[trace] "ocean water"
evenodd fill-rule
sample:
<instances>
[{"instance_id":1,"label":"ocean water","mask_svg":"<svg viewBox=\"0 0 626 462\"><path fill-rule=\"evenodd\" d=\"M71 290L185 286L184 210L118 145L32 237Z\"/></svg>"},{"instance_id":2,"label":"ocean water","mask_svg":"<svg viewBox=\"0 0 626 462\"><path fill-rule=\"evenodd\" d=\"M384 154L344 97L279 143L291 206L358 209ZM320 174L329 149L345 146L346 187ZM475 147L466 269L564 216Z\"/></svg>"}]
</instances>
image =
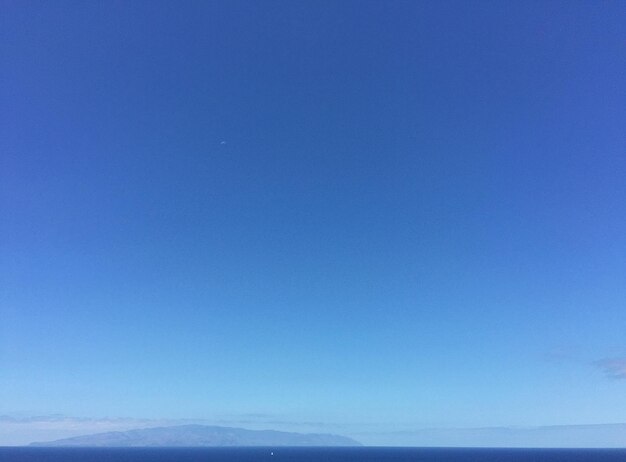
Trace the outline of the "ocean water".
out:
<instances>
[{"instance_id":1,"label":"ocean water","mask_svg":"<svg viewBox=\"0 0 626 462\"><path fill-rule=\"evenodd\" d=\"M420 462L626 462L626 449L512 449L410 448L373 448L369 447L349 448L177 448L49 448L5 447L0 449L0 462L206 462L407 462L411 461Z\"/></svg>"}]
</instances>

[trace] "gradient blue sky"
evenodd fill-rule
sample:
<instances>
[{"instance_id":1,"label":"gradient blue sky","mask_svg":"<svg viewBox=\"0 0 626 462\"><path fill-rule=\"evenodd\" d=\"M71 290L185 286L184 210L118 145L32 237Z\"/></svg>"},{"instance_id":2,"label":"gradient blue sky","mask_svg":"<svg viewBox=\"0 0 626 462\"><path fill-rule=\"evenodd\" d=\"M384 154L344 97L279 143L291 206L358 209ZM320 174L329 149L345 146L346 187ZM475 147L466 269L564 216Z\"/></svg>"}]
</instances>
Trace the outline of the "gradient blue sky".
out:
<instances>
[{"instance_id":1,"label":"gradient blue sky","mask_svg":"<svg viewBox=\"0 0 626 462\"><path fill-rule=\"evenodd\" d=\"M140 1L45 2L1 0L0 7L0 179L1 185L0 414L167 419L242 416L382 428L613 423L626 421L626 358L626 9L623 2L269 1L174 2Z\"/></svg>"}]
</instances>

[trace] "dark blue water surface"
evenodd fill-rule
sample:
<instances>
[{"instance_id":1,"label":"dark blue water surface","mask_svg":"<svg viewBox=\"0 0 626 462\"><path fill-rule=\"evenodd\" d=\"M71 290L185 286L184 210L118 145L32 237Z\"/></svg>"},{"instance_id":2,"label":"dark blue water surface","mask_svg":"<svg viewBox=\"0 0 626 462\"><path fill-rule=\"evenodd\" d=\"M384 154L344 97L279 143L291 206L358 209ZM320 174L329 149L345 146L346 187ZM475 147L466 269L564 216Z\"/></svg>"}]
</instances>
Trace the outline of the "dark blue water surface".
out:
<instances>
[{"instance_id":1,"label":"dark blue water surface","mask_svg":"<svg viewBox=\"0 0 626 462\"><path fill-rule=\"evenodd\" d=\"M44 448L6 447L0 449L0 462L171 462L329 462L399 462L410 461L433 462L582 462L626 462L626 449L484 449L436 448L259 448Z\"/></svg>"}]
</instances>

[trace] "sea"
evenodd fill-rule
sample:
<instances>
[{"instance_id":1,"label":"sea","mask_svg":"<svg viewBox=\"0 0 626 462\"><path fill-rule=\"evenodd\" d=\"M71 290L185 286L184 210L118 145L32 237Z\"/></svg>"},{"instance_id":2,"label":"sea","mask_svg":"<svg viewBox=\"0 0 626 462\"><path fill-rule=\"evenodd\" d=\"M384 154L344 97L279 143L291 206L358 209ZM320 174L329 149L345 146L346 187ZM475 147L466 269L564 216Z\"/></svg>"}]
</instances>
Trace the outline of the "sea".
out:
<instances>
[{"instance_id":1,"label":"sea","mask_svg":"<svg viewBox=\"0 0 626 462\"><path fill-rule=\"evenodd\" d=\"M0 447L0 462L410 462L582 462L626 462L626 449L523 449L451 448L390 448L386 447L314 448L299 448L271 447L255 448L72 448Z\"/></svg>"}]
</instances>

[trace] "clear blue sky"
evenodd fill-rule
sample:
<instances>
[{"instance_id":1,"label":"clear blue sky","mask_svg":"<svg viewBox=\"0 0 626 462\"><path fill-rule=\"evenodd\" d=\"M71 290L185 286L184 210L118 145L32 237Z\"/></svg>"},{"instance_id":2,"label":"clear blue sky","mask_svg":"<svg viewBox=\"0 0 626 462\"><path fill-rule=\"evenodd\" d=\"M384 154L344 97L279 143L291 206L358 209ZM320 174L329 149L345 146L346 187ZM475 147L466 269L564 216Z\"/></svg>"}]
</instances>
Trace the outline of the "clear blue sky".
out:
<instances>
[{"instance_id":1,"label":"clear blue sky","mask_svg":"<svg viewBox=\"0 0 626 462\"><path fill-rule=\"evenodd\" d=\"M212 419L216 415L264 415L338 424L385 423L392 432L399 423L430 427L604 423L626 421L626 342L626 9L623 2L531 1L510 2L380 1L43 2L2 0L0 4L0 254L0 413Z\"/></svg>"}]
</instances>

